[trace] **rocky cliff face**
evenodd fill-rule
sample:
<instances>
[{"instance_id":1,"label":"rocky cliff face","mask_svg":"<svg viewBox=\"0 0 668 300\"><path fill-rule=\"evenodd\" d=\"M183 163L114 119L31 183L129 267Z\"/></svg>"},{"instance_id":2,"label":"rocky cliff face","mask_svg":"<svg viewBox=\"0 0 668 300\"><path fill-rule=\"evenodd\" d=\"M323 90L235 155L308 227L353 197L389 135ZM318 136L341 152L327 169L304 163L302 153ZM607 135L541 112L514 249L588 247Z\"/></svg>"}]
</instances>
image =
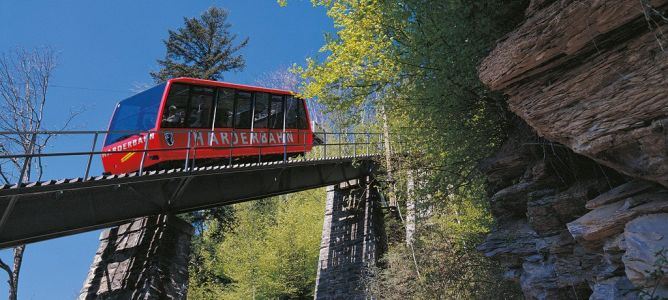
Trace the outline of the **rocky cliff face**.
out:
<instances>
[{"instance_id":1,"label":"rocky cliff face","mask_svg":"<svg viewBox=\"0 0 668 300\"><path fill-rule=\"evenodd\" d=\"M663 256L668 253L668 92L668 6L668 0L562 1L538 0L529 5L525 22L498 44L480 65L479 74L482 81L491 88L507 95L509 108L520 118L512 135L497 154L483 163L482 168L488 175L492 209L499 226L479 248L485 255L501 259L507 266L507 279L518 281L528 299L580 298L601 299L632 299L653 294L668 296L668 264Z\"/></svg>"}]
</instances>

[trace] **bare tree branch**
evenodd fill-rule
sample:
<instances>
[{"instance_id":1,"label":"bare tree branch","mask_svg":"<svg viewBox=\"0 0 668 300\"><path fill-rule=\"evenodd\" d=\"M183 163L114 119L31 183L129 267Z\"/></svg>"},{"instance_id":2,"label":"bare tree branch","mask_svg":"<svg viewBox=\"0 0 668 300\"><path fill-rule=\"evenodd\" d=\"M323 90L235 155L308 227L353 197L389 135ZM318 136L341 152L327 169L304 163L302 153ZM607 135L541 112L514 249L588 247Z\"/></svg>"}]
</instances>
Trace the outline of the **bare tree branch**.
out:
<instances>
[{"instance_id":1,"label":"bare tree branch","mask_svg":"<svg viewBox=\"0 0 668 300\"><path fill-rule=\"evenodd\" d=\"M0 152L4 155L26 155L25 157L0 160L0 176L4 182L9 183L13 180L17 179L25 182L30 181L32 175L36 174L39 181L43 173L43 164L41 158L34 158L30 156L36 153L41 153L53 135L38 135L34 132L44 129L43 123L47 98L47 92L51 76L56 65L56 54L51 48L39 48L30 50L18 49L0 55L0 130L10 132L9 134L0 134ZM15 300L17 296L19 277L26 245L21 245L14 248L14 258L12 268L0 260L0 267L8 273L9 293L9 300ZM66 120L63 128L67 127L75 116L81 112L73 113ZM2 168L5 163L12 167L10 169ZM38 160L34 164L33 159Z\"/></svg>"}]
</instances>

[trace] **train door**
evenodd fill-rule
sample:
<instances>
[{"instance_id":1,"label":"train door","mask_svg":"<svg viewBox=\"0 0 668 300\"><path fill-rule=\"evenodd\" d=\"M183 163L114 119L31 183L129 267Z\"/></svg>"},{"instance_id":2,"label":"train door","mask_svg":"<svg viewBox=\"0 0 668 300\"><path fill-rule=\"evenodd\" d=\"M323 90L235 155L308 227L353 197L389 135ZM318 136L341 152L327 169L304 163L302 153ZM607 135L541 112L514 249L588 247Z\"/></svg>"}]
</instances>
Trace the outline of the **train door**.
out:
<instances>
[{"instance_id":1,"label":"train door","mask_svg":"<svg viewBox=\"0 0 668 300\"><path fill-rule=\"evenodd\" d=\"M246 157L259 156L261 151L266 151L266 146L264 141L267 137L268 117L268 110L270 99L269 95L265 93L254 93L226 88L219 88L216 102L213 132L210 138L210 142L217 150L216 157Z\"/></svg>"},{"instance_id":2,"label":"train door","mask_svg":"<svg viewBox=\"0 0 668 300\"><path fill-rule=\"evenodd\" d=\"M195 159L215 157L215 153L211 147L209 147L210 141L210 134L212 130L213 122L214 101L216 92L216 89L212 87L192 85L190 89L190 98L187 118L186 123L191 130L191 145L193 148L191 156Z\"/></svg>"},{"instance_id":3,"label":"train door","mask_svg":"<svg viewBox=\"0 0 668 300\"><path fill-rule=\"evenodd\" d=\"M230 137L231 142L234 148L232 152L233 156L249 156L253 154L252 148L248 147L251 145L251 135L253 111L252 110L253 94L250 92L237 90L235 94L234 119L234 124L233 131Z\"/></svg>"},{"instance_id":4,"label":"train door","mask_svg":"<svg viewBox=\"0 0 668 300\"><path fill-rule=\"evenodd\" d=\"M265 157L268 153L268 129L269 117L270 101L271 99L270 94L262 92L254 92L253 111L253 118L251 134L251 144L253 147L254 152L257 152L258 160L261 160L264 153Z\"/></svg>"},{"instance_id":5,"label":"train door","mask_svg":"<svg viewBox=\"0 0 668 300\"><path fill-rule=\"evenodd\" d=\"M234 126L235 106L235 97L236 91L229 88L218 88L217 92L215 109L213 130L209 140L210 145L216 153L216 157L229 157L233 155L234 139L233 130Z\"/></svg>"},{"instance_id":6,"label":"train door","mask_svg":"<svg viewBox=\"0 0 668 300\"><path fill-rule=\"evenodd\" d=\"M270 102L268 110L269 113L267 129L267 144L272 146L270 147L266 147L266 153L276 155L281 154L280 158L282 159L282 155L285 149L281 141L283 134L282 134L284 127L284 100L285 96L281 95L270 95Z\"/></svg>"},{"instance_id":7,"label":"train door","mask_svg":"<svg viewBox=\"0 0 668 300\"><path fill-rule=\"evenodd\" d=\"M188 158L207 157L211 155L210 150L206 147L208 143L208 135L212 127L213 109L214 105L215 89L210 87L173 83L171 87L163 109L163 113L161 121L161 132L163 136L165 149L174 149L159 153L168 160L182 160Z\"/></svg>"}]
</instances>

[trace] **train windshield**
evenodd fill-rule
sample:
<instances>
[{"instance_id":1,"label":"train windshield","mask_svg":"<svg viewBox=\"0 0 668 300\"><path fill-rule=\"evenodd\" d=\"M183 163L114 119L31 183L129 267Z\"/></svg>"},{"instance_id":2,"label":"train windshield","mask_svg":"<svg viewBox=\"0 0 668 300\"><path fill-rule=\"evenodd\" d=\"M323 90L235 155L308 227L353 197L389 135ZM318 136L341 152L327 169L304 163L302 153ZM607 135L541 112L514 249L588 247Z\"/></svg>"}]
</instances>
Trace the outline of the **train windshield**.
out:
<instances>
[{"instance_id":1,"label":"train windshield","mask_svg":"<svg viewBox=\"0 0 668 300\"><path fill-rule=\"evenodd\" d=\"M117 105L110 124L109 129L110 133L107 134L104 145L106 146L141 132L154 128L156 121L159 108L166 84L166 82L124 100L120 101Z\"/></svg>"}]
</instances>

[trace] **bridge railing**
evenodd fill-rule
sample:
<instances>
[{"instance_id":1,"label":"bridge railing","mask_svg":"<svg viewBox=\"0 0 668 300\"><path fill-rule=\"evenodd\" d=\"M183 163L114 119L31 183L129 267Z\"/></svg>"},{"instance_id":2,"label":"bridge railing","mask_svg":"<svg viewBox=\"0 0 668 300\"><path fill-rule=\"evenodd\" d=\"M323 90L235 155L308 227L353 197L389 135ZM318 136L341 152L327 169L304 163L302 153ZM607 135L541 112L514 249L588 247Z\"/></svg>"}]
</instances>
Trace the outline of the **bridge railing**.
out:
<instances>
[{"instance_id":1,"label":"bridge railing","mask_svg":"<svg viewBox=\"0 0 668 300\"><path fill-rule=\"evenodd\" d=\"M174 165L169 168L177 168L183 171L190 171L201 166L216 164L232 165L242 163L246 164L256 162L281 161L285 163L301 160L343 157L364 157L383 154L383 133L369 132L313 132L302 130L291 133L298 135L297 142L286 142L286 135L290 132L279 132L282 136L279 143L252 143L262 132L243 130L235 130L225 131L232 135L242 132L249 135L250 144L238 144L231 141L214 145L209 136L207 144L202 145L197 142L198 135L212 135L220 131L196 129L166 129L142 131L131 130L119 131L64 131L0 132L0 147L3 143L3 139L28 140L34 143L45 137L56 138L53 148L37 149L31 144L27 149L36 149L31 153L22 153L21 150L11 151L4 147L0 157L0 165L8 160L19 161L27 164L28 168L45 165L47 172L44 178L67 178L83 176L82 180L89 180L93 174L102 172L102 156L117 153L132 153L141 155L139 169L133 172L136 177L148 174L145 165L152 153L163 153L173 151L186 151L185 157L178 166ZM142 148L107 150L103 151L103 142L107 134L118 134L134 136L144 140ZM187 143L183 146L162 147L156 148L145 141L155 138L163 138L165 134L177 135L187 135ZM205 158L198 158L198 150L219 150L221 157L217 159ZM257 149L258 155L240 157L232 155L236 148ZM274 151L270 154L263 154L263 149L283 147L282 153L278 154ZM303 147L305 155L296 155L298 147ZM24 184L19 176L14 174L19 186ZM58 170L51 170L52 166ZM312 139L308 138L312 133Z\"/></svg>"}]
</instances>

